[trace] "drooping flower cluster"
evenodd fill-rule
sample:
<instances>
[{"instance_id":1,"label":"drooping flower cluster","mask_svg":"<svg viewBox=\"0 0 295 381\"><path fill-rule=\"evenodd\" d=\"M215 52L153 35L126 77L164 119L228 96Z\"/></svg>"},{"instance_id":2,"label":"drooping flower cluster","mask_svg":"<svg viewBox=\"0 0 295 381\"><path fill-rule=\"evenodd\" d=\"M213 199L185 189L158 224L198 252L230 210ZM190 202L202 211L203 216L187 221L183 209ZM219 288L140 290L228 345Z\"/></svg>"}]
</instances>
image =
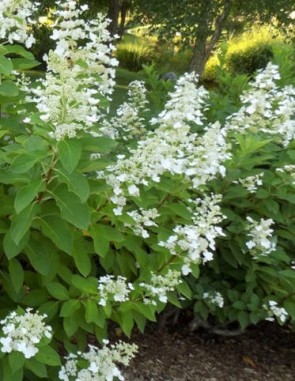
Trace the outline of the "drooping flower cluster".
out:
<instances>
[{"instance_id":1,"label":"drooping flower cluster","mask_svg":"<svg viewBox=\"0 0 295 381\"><path fill-rule=\"evenodd\" d=\"M280 75L278 70L278 66L269 63L266 68L258 73L254 81L250 83L250 90L245 94L241 98L243 105L240 110L228 119L226 128L229 130L235 130L241 133L248 130L255 132L261 131L270 135L275 135L280 142L285 146L295 137L295 120L294 116L295 98L295 88L292 86L287 86L280 88L276 85L275 81L280 79Z\"/></svg>"},{"instance_id":2,"label":"drooping flower cluster","mask_svg":"<svg viewBox=\"0 0 295 381\"><path fill-rule=\"evenodd\" d=\"M159 301L163 303L167 303L168 299L167 294L169 292L175 291L176 286L182 282L181 278L181 272L169 269L166 274L159 274L161 275L152 274L151 278L149 283L142 282L138 285L144 289L144 298L143 300L145 304L157 305Z\"/></svg>"},{"instance_id":3,"label":"drooping flower cluster","mask_svg":"<svg viewBox=\"0 0 295 381\"><path fill-rule=\"evenodd\" d=\"M146 230L147 227L156 226L158 226L157 225L154 220L159 216L157 209L153 208L154 209L144 210L141 207L138 211L134 210L126 213L134 220L135 224L134 225L128 224L130 223L125 223L124 226L129 227L131 228L135 235L141 236L143 238L148 238L149 234L148 230Z\"/></svg>"},{"instance_id":4,"label":"drooping flower cluster","mask_svg":"<svg viewBox=\"0 0 295 381\"><path fill-rule=\"evenodd\" d=\"M213 292L204 292L203 296L204 300L210 303L211 304L218 306L219 308L223 308L224 304L224 299L220 292L215 291Z\"/></svg>"},{"instance_id":5,"label":"drooping flower cluster","mask_svg":"<svg viewBox=\"0 0 295 381\"><path fill-rule=\"evenodd\" d=\"M250 240L246 242L246 245L250 251L250 252L257 260L260 256L264 256L270 253L276 249L276 245L272 237L273 235L273 229L269 227L275 223L272 219L260 219L260 221L256 221L251 218L248 215L247 220L250 222L247 228L248 232L248 237L250 237Z\"/></svg>"},{"instance_id":6,"label":"drooping flower cluster","mask_svg":"<svg viewBox=\"0 0 295 381\"><path fill-rule=\"evenodd\" d=\"M268 317L265 319L269 321L274 321L274 318L277 318L280 323L283 324L285 323L288 318L288 313L284 307L279 307L277 302L270 300L272 301L268 301L268 304L263 306L267 311L268 313Z\"/></svg>"},{"instance_id":7,"label":"drooping flower cluster","mask_svg":"<svg viewBox=\"0 0 295 381\"><path fill-rule=\"evenodd\" d=\"M98 173L98 177L103 177L114 190L114 196L110 199L117 207L113 210L117 214L122 214L123 207L126 203L127 189L130 185L147 185L150 181L159 182L162 175L166 173L183 176L184 180L190 182L193 188L198 188L218 174L225 175L224 161L231 157L228 151L229 147L225 139L225 130L217 123L208 126L202 136L191 132L191 124L200 125L204 118L201 111L208 93L202 88L197 88L195 84L195 77L191 74L180 78L176 86L176 95L172 93L165 110L152 122L160 126L154 131L147 134L146 138L138 142L137 148L129 150L129 155L120 155L115 165L109 166L105 172ZM183 107L178 106L184 102Z\"/></svg>"},{"instance_id":8,"label":"drooping flower cluster","mask_svg":"<svg viewBox=\"0 0 295 381\"><path fill-rule=\"evenodd\" d=\"M148 103L146 97L146 89L143 82L139 81L134 81L129 84L128 94L128 101L123 103L117 110L115 116L109 120L105 119L103 120L99 129L99 133L116 139L120 138L123 140L128 140L139 136L145 131L144 120L141 115L146 111L146 104Z\"/></svg>"},{"instance_id":9,"label":"drooping flower cluster","mask_svg":"<svg viewBox=\"0 0 295 381\"><path fill-rule=\"evenodd\" d=\"M35 41L33 35L28 33L29 28L27 28L35 22L31 18L32 14L38 9L39 3L28 0L1 0L0 5L0 40L7 40L10 44L14 42L25 43L26 47L30 48Z\"/></svg>"},{"instance_id":10,"label":"drooping flower cluster","mask_svg":"<svg viewBox=\"0 0 295 381\"><path fill-rule=\"evenodd\" d=\"M4 319L0 321L2 328L3 335L0 339L1 346L0 351L4 353L9 353L13 351L24 353L23 354L25 358L30 358L36 355L39 352L38 345L44 337L51 339L52 335L52 328L44 323L45 315L41 315L37 312L32 312L32 308L27 308L25 312L21 313L13 311Z\"/></svg>"},{"instance_id":11,"label":"drooping flower cluster","mask_svg":"<svg viewBox=\"0 0 295 381\"><path fill-rule=\"evenodd\" d=\"M257 191L258 187L262 185L263 183L262 178L264 174L265 173L261 173L253 176L249 176L244 178L241 178L234 182L235 183L239 183L246 189L251 193L255 193Z\"/></svg>"},{"instance_id":12,"label":"drooping flower cluster","mask_svg":"<svg viewBox=\"0 0 295 381\"><path fill-rule=\"evenodd\" d=\"M121 364L127 366L138 350L136 344L130 344L119 341L117 344L108 346L108 341L104 339L104 343L101 349L89 345L89 351L84 353L80 352L76 354L71 354L65 358L66 362L59 372L59 379L63 381L112 381L117 379L124 380L121 370L118 368L117 364Z\"/></svg>"},{"instance_id":13,"label":"drooping flower cluster","mask_svg":"<svg viewBox=\"0 0 295 381\"><path fill-rule=\"evenodd\" d=\"M87 21L81 17L87 9L86 5L81 6L75 1L58 2L59 8L55 13L57 18L51 38L56 41L56 48L45 57L48 67L48 71L45 79L41 81L40 86L32 90L32 96L26 99L35 102L43 121L50 125L52 130L50 134L53 138L59 140L65 137L75 137L79 130L84 130L92 132L100 118L100 102L103 96L111 94L114 86L114 68L117 64L117 60L111 57L114 48L111 42L111 37L107 29L109 21L104 19L102 15L98 14L95 20Z\"/></svg>"},{"instance_id":14,"label":"drooping flower cluster","mask_svg":"<svg viewBox=\"0 0 295 381\"><path fill-rule=\"evenodd\" d=\"M129 300L129 293L134 289L132 284L127 282L126 278L122 276L118 276L116 279L113 275L107 275L99 278L98 283L98 288L100 300L99 300L98 304L105 306L108 300L112 300L116 302L123 302Z\"/></svg>"},{"instance_id":15,"label":"drooping flower cluster","mask_svg":"<svg viewBox=\"0 0 295 381\"><path fill-rule=\"evenodd\" d=\"M159 242L159 245L164 247L169 250L172 255L183 255L182 275L187 275L192 271L191 267L194 263L198 264L202 262L205 263L213 259L213 253L215 249L215 241L218 236L224 236L224 234L221 227L217 226L224 219L219 204L221 200L221 195L213 195L209 196L206 196L203 200L199 199L191 202L191 207L190 209L193 214L192 220L193 224L192 225L176 226L173 230L174 234L169 237L166 241Z\"/></svg>"}]
</instances>

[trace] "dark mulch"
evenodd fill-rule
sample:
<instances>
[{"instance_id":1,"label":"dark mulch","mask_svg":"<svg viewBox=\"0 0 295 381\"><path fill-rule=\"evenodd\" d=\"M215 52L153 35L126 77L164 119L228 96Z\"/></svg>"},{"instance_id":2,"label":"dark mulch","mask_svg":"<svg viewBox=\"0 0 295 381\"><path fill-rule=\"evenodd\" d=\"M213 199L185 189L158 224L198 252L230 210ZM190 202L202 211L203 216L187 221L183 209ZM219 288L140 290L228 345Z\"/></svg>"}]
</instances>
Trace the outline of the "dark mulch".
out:
<instances>
[{"instance_id":1,"label":"dark mulch","mask_svg":"<svg viewBox=\"0 0 295 381\"><path fill-rule=\"evenodd\" d=\"M287 327L281 327L271 322L264 322L258 326L249 328L245 333L239 336L232 337L214 336L203 330L190 333L186 326L180 324L172 330L161 330L156 326L150 326L145 334L135 333L130 340L140 346L138 355L124 372L126 381L244 381L284 381L295 380L295 333Z\"/></svg>"}]
</instances>

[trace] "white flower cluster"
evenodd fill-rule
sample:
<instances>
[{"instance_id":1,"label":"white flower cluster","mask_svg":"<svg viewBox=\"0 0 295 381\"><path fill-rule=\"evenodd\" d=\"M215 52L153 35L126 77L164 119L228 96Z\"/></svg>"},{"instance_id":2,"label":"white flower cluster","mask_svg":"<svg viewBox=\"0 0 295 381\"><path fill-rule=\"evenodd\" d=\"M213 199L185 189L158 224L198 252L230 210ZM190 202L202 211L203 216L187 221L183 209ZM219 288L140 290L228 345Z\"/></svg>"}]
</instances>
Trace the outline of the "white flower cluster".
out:
<instances>
[{"instance_id":1,"label":"white flower cluster","mask_svg":"<svg viewBox=\"0 0 295 381\"><path fill-rule=\"evenodd\" d=\"M182 128L183 125L191 122L197 125L204 125L204 117L203 112L206 108L206 101L209 96L209 92L201 85L196 92L196 87L198 80L197 74L193 73L187 73L180 77L177 82L174 91L170 94L170 98L166 104L164 110L160 113L158 117L151 120L151 124L158 124L162 126L171 127L175 129Z\"/></svg>"},{"instance_id":2,"label":"white flower cluster","mask_svg":"<svg viewBox=\"0 0 295 381\"><path fill-rule=\"evenodd\" d=\"M26 48L30 48L35 41L35 39L32 34L28 34L28 27L35 22L31 19L32 14L37 10L39 3L28 0L1 0L0 5L0 40L6 40L10 43L13 43L15 41L21 43L25 43Z\"/></svg>"},{"instance_id":3,"label":"white flower cluster","mask_svg":"<svg viewBox=\"0 0 295 381\"><path fill-rule=\"evenodd\" d=\"M276 171L280 173L287 173L294 181L292 181L292 184L295 184L295 169L295 165L291 164L289 165L285 165L285 166L281 168L277 168Z\"/></svg>"},{"instance_id":4,"label":"white flower cluster","mask_svg":"<svg viewBox=\"0 0 295 381\"><path fill-rule=\"evenodd\" d=\"M0 351L4 353L8 353L15 351L23 353L25 358L30 358L36 355L39 349L38 350L37 344L45 337L51 340L52 334L52 328L44 323L44 319L47 315L39 315L38 312L33 313L31 308L27 308L23 314L13 311L4 319L0 321L2 327L3 337L0 338L0 342L1 346Z\"/></svg>"},{"instance_id":5,"label":"white flower cluster","mask_svg":"<svg viewBox=\"0 0 295 381\"><path fill-rule=\"evenodd\" d=\"M35 103L41 115L41 119L49 124L53 131L50 135L58 140L68 137L75 137L78 130L84 130L92 132L101 116L100 105L100 99L113 91L115 73L114 68L117 64L117 60L111 57L114 48L111 44L111 37L107 29L109 21L104 19L102 15L98 14L95 20L86 20L81 17L87 9L86 5L81 6L75 1L58 2L59 8L55 13L57 18L51 38L56 41L56 48L45 57L48 67L46 77L37 88L32 89L32 96L26 99Z\"/></svg>"},{"instance_id":6,"label":"white flower cluster","mask_svg":"<svg viewBox=\"0 0 295 381\"><path fill-rule=\"evenodd\" d=\"M248 216L247 219L249 223L247 230L249 230L248 237L252 238L246 242L246 246L247 246L251 253L257 260L260 256L264 256L270 253L276 249L276 245L272 238L273 229L269 228L275 222L271 219L262 219L258 221L253 220L252 218Z\"/></svg>"},{"instance_id":7,"label":"white flower cluster","mask_svg":"<svg viewBox=\"0 0 295 381\"><path fill-rule=\"evenodd\" d=\"M123 302L129 300L129 294L134 288L131 283L127 283L127 279L123 276L119 276L116 278L112 275L107 275L99 278L98 283L98 288L100 299L98 304L105 306L108 300L113 300L117 302Z\"/></svg>"},{"instance_id":8,"label":"white flower cluster","mask_svg":"<svg viewBox=\"0 0 295 381\"><path fill-rule=\"evenodd\" d=\"M172 255L180 255L183 253L187 253L183 257L182 275L187 275L192 271L191 266L192 264L205 263L213 259L213 253L215 249L215 241L218 236L224 236L224 234L221 227L217 226L223 219L224 217L221 212L219 204L222 198L221 195L212 195L210 196L206 196L203 200L199 199L192 201L192 206L190 210L193 214L192 220L193 224L182 226L178 225L173 230L174 234L169 237L165 242L163 241L159 242L159 245L164 247L169 250Z\"/></svg>"},{"instance_id":9,"label":"white flower cluster","mask_svg":"<svg viewBox=\"0 0 295 381\"><path fill-rule=\"evenodd\" d=\"M138 285L145 290L145 294L143 300L145 304L150 304L156 306L159 301L163 303L167 303L168 299L167 294L168 292L175 291L175 287L181 283L182 281L180 277L181 273L177 271L169 269L167 273L162 275L158 275L152 274L151 278L148 284L143 282Z\"/></svg>"},{"instance_id":10,"label":"white flower cluster","mask_svg":"<svg viewBox=\"0 0 295 381\"><path fill-rule=\"evenodd\" d=\"M203 297L203 298L211 304L218 306L219 308L223 308L224 304L224 299L221 293L215 291L213 292L204 292Z\"/></svg>"},{"instance_id":11,"label":"white flower cluster","mask_svg":"<svg viewBox=\"0 0 295 381\"><path fill-rule=\"evenodd\" d=\"M243 105L239 111L229 118L226 127L229 130L236 130L240 132L248 130L255 132L261 131L271 135L276 135L283 145L287 146L290 140L294 139L295 135L295 120L294 116L295 98L295 88L292 86L287 86L280 88L276 85L275 81L280 79L280 75L278 71L278 66L269 63L265 69L260 71L253 82L250 83L250 90L245 94L241 98Z\"/></svg>"},{"instance_id":12,"label":"white flower cluster","mask_svg":"<svg viewBox=\"0 0 295 381\"><path fill-rule=\"evenodd\" d=\"M146 89L142 81L134 81L129 84L128 97L128 101L123 103L116 111L117 115L109 120L105 119L102 121L99 132L106 136L117 139L118 138L122 138L122 140L128 140L139 136L144 130L144 118L140 115L146 111L146 104L148 103L146 97Z\"/></svg>"},{"instance_id":13,"label":"white flower cluster","mask_svg":"<svg viewBox=\"0 0 295 381\"><path fill-rule=\"evenodd\" d=\"M269 321L274 321L274 317L278 319L281 324L285 323L288 318L288 314L285 308L281 307L279 307L277 302L275 301L269 301L268 304L263 306L268 312L268 317L265 319Z\"/></svg>"},{"instance_id":14,"label":"white flower cluster","mask_svg":"<svg viewBox=\"0 0 295 381\"><path fill-rule=\"evenodd\" d=\"M93 346L89 346L89 351L84 353L80 352L76 354L71 354L65 358L66 362L59 372L59 379L63 381L104 381L123 380L125 379L116 364L118 363L127 366L138 350L137 346L134 344L130 344L119 341L117 344L108 346L108 341L104 339L104 345L100 349Z\"/></svg>"},{"instance_id":15,"label":"white flower cluster","mask_svg":"<svg viewBox=\"0 0 295 381\"><path fill-rule=\"evenodd\" d=\"M125 223L124 226L129 227L131 228L135 235L141 236L143 238L147 238L149 237L149 233L146 229L146 227L154 226L158 226L157 225L154 220L159 216L157 209L153 208L154 209L145 210L141 208L138 210L140 211L134 210L126 213L134 220L135 224L134 225L128 224L130 223Z\"/></svg>"},{"instance_id":16,"label":"white flower cluster","mask_svg":"<svg viewBox=\"0 0 295 381\"><path fill-rule=\"evenodd\" d=\"M201 112L207 93L201 88L196 88L193 74L179 79L176 89L176 96L172 95L173 103L168 102L164 112L153 122L161 124L155 131L147 134L146 138L138 142L137 148L129 150L130 156L120 155L115 165L109 166L105 172L98 173L98 177L103 177L114 190L114 196L110 199L117 207L113 210L117 214L122 214L123 207L126 203L127 188L131 185L147 185L150 181L159 182L162 175L167 172L173 175L181 175L186 180L191 182L193 188L197 188L213 178L218 174L225 175L225 169L223 162L230 157L229 147L225 139L225 131L218 123L208 126L202 136L190 132L190 123L198 124L203 119ZM177 106L183 103L183 107Z\"/></svg>"},{"instance_id":17,"label":"white flower cluster","mask_svg":"<svg viewBox=\"0 0 295 381\"><path fill-rule=\"evenodd\" d=\"M253 176L249 176L245 178L241 178L236 181L233 182L235 183L239 183L251 193L255 193L257 191L258 187L262 185L263 183L262 178L264 174L263 172L261 173Z\"/></svg>"}]
</instances>

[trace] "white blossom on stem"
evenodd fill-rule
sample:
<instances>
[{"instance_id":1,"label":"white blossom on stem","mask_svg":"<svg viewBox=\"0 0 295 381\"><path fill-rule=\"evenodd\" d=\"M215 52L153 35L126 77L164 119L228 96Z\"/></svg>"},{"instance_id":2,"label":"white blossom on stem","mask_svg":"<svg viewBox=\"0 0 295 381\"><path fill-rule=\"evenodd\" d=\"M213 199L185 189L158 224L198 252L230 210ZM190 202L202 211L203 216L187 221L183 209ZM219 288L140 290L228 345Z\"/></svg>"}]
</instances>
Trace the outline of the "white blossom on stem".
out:
<instances>
[{"instance_id":1,"label":"white blossom on stem","mask_svg":"<svg viewBox=\"0 0 295 381\"><path fill-rule=\"evenodd\" d=\"M215 250L215 241L218 236L224 236L224 234L221 227L217 226L224 219L219 204L221 200L221 195L212 195L210 196L206 196L203 200L199 199L190 202L192 205L190 209L193 214L192 220L193 224L189 225L178 225L173 230L174 234L169 237L166 241L160 241L159 245L169 250L172 255L181 255L183 259L182 274L187 275L192 271L191 266L194 264L204 263L213 260L213 253Z\"/></svg>"},{"instance_id":2,"label":"white blossom on stem","mask_svg":"<svg viewBox=\"0 0 295 381\"><path fill-rule=\"evenodd\" d=\"M280 75L278 70L278 66L269 63L264 70L260 70L254 80L250 84L250 90L240 97L244 104L238 112L229 117L226 127L227 130L233 130L242 133L249 130L255 133L261 131L269 135L274 136L286 147L290 141L295 138L295 120L294 116L295 98L295 88L292 86L287 86L280 88L277 86L275 81L280 79Z\"/></svg>"},{"instance_id":3,"label":"white blossom on stem","mask_svg":"<svg viewBox=\"0 0 295 381\"><path fill-rule=\"evenodd\" d=\"M132 284L127 282L127 278L121 276L115 277L112 275L104 275L106 276L101 276L98 280L99 301L98 304L105 306L109 300L117 302L123 302L129 300L129 294L134 288Z\"/></svg>"},{"instance_id":4,"label":"white blossom on stem","mask_svg":"<svg viewBox=\"0 0 295 381\"><path fill-rule=\"evenodd\" d=\"M272 300L271 299L268 303L263 306L266 311L267 309L268 315L269 316L265 319L269 321L274 321L274 318L278 319L278 321L282 324L286 322L288 318L288 313L284 307L279 307L277 302Z\"/></svg>"},{"instance_id":5,"label":"white blossom on stem","mask_svg":"<svg viewBox=\"0 0 295 381\"><path fill-rule=\"evenodd\" d=\"M25 358L30 358L35 356L39 352L38 345L44 337L51 339L52 335L52 328L44 323L45 315L41 315L37 312L32 312L32 308L27 308L25 312L21 313L13 311L7 317L0 321L0 325L2 326L2 331L3 335L0 339L0 351L4 353L9 353L13 351L24 353L23 354Z\"/></svg>"},{"instance_id":6,"label":"white blossom on stem","mask_svg":"<svg viewBox=\"0 0 295 381\"><path fill-rule=\"evenodd\" d=\"M115 83L113 79L115 75L114 67L117 63L116 59L112 58L114 47L111 43L111 37L107 29L109 22L100 14L93 20L85 20L82 16L88 6L81 6L75 1L57 2L59 7L55 13L57 19L53 31L51 38L56 41L56 48L50 51L45 58L48 68L45 79L40 81L40 85L32 89L32 95L26 99L35 103L41 115L41 120L50 126L52 130L50 134L56 141L67 137L71 138L76 136L79 130L84 130L94 134L101 115L101 99L111 94Z\"/></svg>"},{"instance_id":7,"label":"white blossom on stem","mask_svg":"<svg viewBox=\"0 0 295 381\"><path fill-rule=\"evenodd\" d=\"M88 352L73 354L68 355L65 359L66 361L59 372L59 379L62 381L103 381L124 380L121 370L118 368L117 364L121 364L127 366L138 350L137 346L134 344L130 344L120 341L113 345L108 345L108 340L104 340L101 348L89 345L89 349Z\"/></svg>"},{"instance_id":8,"label":"white blossom on stem","mask_svg":"<svg viewBox=\"0 0 295 381\"><path fill-rule=\"evenodd\" d=\"M11 45L14 42L24 43L27 48L30 48L35 41L35 39L31 33L29 33L29 26L35 23L31 17L33 13L37 10L40 3L27 0L1 0L0 5L0 40L8 41Z\"/></svg>"},{"instance_id":9,"label":"white blossom on stem","mask_svg":"<svg viewBox=\"0 0 295 381\"><path fill-rule=\"evenodd\" d=\"M246 242L246 247L247 246L250 252L256 259L261 256L265 256L275 250L276 250L276 245L273 239L273 230L270 226L274 224L274 221L271 219L260 219L260 221L256 221L251 218L248 215L247 220L249 224L247 228L248 232L247 236L251 239Z\"/></svg>"},{"instance_id":10,"label":"white blossom on stem","mask_svg":"<svg viewBox=\"0 0 295 381\"><path fill-rule=\"evenodd\" d=\"M151 278L148 283L142 282L138 285L144 290L144 298L143 300L145 304L150 304L156 306L158 302L167 303L168 299L167 293L170 292L175 291L175 287L182 282L181 277L181 272L169 269L166 274L158 274L160 275L152 274Z\"/></svg>"},{"instance_id":11,"label":"white blossom on stem","mask_svg":"<svg viewBox=\"0 0 295 381\"><path fill-rule=\"evenodd\" d=\"M134 220L134 225L128 224L130 223L125 223L124 226L129 227L131 228L135 235L141 236L143 238L147 238L149 237L149 233L147 229L146 228L153 226L158 226L154 220L159 216L157 209L153 208L154 209L145 210L141 208L137 211L137 210L130 211L126 213Z\"/></svg>"}]
</instances>

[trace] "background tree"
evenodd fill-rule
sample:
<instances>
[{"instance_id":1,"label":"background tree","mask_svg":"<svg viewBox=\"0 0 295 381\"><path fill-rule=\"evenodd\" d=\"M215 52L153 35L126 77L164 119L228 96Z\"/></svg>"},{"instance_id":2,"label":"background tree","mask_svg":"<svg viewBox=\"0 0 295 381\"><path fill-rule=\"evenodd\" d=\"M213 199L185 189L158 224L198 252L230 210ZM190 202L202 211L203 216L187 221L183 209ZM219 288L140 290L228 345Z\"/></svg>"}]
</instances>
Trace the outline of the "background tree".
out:
<instances>
[{"instance_id":1,"label":"background tree","mask_svg":"<svg viewBox=\"0 0 295 381\"><path fill-rule=\"evenodd\" d=\"M176 33L181 33L181 43L192 48L192 58L190 68L191 71L195 71L201 75L209 57L223 33L229 20L236 19L247 23L260 22L270 22L275 20L280 23L287 22L292 9L293 0L280 0L273 2L266 0L248 0L247 2L236 0L167 0L163 1L155 0L136 0L137 14L142 22L152 25L151 30L157 30L162 38L173 43Z\"/></svg>"}]
</instances>

